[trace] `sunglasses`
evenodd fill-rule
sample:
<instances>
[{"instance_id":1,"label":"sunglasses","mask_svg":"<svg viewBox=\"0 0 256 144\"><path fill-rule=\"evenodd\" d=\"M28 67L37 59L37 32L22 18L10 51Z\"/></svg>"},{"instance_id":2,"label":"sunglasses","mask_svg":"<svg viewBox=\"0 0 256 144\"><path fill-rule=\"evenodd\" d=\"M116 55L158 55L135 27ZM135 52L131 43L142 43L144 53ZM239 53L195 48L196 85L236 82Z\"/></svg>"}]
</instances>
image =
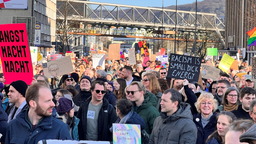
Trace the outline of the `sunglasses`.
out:
<instances>
[{"instance_id":1,"label":"sunglasses","mask_svg":"<svg viewBox=\"0 0 256 144\"><path fill-rule=\"evenodd\" d=\"M73 81L73 79L68 79L65 81Z\"/></svg>"},{"instance_id":2,"label":"sunglasses","mask_svg":"<svg viewBox=\"0 0 256 144\"><path fill-rule=\"evenodd\" d=\"M131 95L134 95L135 92L138 92L136 91L126 91L128 95L131 93Z\"/></svg>"},{"instance_id":3,"label":"sunglasses","mask_svg":"<svg viewBox=\"0 0 256 144\"><path fill-rule=\"evenodd\" d=\"M101 94L105 94L107 92L103 90L102 91L100 90L95 90L98 95L101 91Z\"/></svg>"},{"instance_id":4,"label":"sunglasses","mask_svg":"<svg viewBox=\"0 0 256 144\"><path fill-rule=\"evenodd\" d=\"M162 72L161 74L166 74L166 72Z\"/></svg>"},{"instance_id":5,"label":"sunglasses","mask_svg":"<svg viewBox=\"0 0 256 144\"><path fill-rule=\"evenodd\" d=\"M149 79L143 79L143 81L149 81Z\"/></svg>"}]
</instances>

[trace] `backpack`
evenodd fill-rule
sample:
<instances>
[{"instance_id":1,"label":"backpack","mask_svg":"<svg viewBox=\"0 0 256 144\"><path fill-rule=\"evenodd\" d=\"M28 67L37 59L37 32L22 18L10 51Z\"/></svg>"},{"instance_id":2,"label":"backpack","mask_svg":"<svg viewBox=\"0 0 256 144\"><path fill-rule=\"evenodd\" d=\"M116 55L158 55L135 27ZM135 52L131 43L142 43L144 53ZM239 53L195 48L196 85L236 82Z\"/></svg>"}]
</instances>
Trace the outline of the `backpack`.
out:
<instances>
[{"instance_id":1,"label":"backpack","mask_svg":"<svg viewBox=\"0 0 256 144\"><path fill-rule=\"evenodd\" d=\"M149 138L150 140L149 135L145 130L144 128L141 132L141 143L144 144L148 144L149 142Z\"/></svg>"}]
</instances>

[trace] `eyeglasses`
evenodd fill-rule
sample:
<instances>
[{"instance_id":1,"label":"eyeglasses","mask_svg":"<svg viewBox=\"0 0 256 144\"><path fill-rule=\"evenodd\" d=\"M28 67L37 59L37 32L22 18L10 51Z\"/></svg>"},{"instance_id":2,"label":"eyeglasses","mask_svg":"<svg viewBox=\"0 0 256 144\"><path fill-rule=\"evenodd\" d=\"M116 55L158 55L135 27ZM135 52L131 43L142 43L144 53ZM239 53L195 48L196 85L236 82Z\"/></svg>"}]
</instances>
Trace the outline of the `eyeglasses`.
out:
<instances>
[{"instance_id":1,"label":"eyeglasses","mask_svg":"<svg viewBox=\"0 0 256 144\"><path fill-rule=\"evenodd\" d=\"M98 95L101 91L101 94L105 94L107 92L103 90L95 90Z\"/></svg>"},{"instance_id":2,"label":"eyeglasses","mask_svg":"<svg viewBox=\"0 0 256 144\"><path fill-rule=\"evenodd\" d=\"M205 103L207 102L202 102L201 105L207 105L205 104L212 105L214 103L210 102Z\"/></svg>"},{"instance_id":3,"label":"eyeglasses","mask_svg":"<svg viewBox=\"0 0 256 144\"><path fill-rule=\"evenodd\" d=\"M131 93L131 95L134 95L135 92L139 92L137 91L126 91L128 95Z\"/></svg>"},{"instance_id":4,"label":"eyeglasses","mask_svg":"<svg viewBox=\"0 0 256 144\"><path fill-rule=\"evenodd\" d=\"M166 72L162 72L161 74L166 74Z\"/></svg>"},{"instance_id":5,"label":"eyeglasses","mask_svg":"<svg viewBox=\"0 0 256 144\"><path fill-rule=\"evenodd\" d=\"M217 87L217 89L225 89L227 87Z\"/></svg>"},{"instance_id":6,"label":"eyeglasses","mask_svg":"<svg viewBox=\"0 0 256 144\"><path fill-rule=\"evenodd\" d=\"M149 81L149 79L142 79L142 81L143 81L146 82L144 81Z\"/></svg>"},{"instance_id":7,"label":"eyeglasses","mask_svg":"<svg viewBox=\"0 0 256 144\"><path fill-rule=\"evenodd\" d=\"M73 79L68 79L65 81L73 81Z\"/></svg>"},{"instance_id":8,"label":"eyeglasses","mask_svg":"<svg viewBox=\"0 0 256 144\"><path fill-rule=\"evenodd\" d=\"M237 97L239 95L230 95L230 94L227 96L232 97Z\"/></svg>"},{"instance_id":9,"label":"eyeglasses","mask_svg":"<svg viewBox=\"0 0 256 144\"><path fill-rule=\"evenodd\" d=\"M63 97L60 95L55 95L56 99L57 98Z\"/></svg>"}]
</instances>

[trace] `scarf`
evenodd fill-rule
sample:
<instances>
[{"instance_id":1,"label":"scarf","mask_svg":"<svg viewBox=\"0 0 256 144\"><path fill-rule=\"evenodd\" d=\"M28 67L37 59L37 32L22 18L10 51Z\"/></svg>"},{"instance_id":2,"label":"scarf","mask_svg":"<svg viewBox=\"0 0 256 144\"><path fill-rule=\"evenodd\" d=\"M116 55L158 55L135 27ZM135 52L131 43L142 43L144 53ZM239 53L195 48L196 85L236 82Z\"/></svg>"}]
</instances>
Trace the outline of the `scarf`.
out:
<instances>
[{"instance_id":1,"label":"scarf","mask_svg":"<svg viewBox=\"0 0 256 144\"><path fill-rule=\"evenodd\" d=\"M120 120L120 119L119 117L115 123L124 124L125 124L128 119L132 116L133 112L134 111L131 111L126 115ZM110 129L111 132L113 132L113 125Z\"/></svg>"},{"instance_id":2,"label":"scarf","mask_svg":"<svg viewBox=\"0 0 256 144\"><path fill-rule=\"evenodd\" d=\"M234 104L230 105L226 104L223 106L223 111L230 111L230 112L234 110L237 110L238 106L238 104Z\"/></svg>"}]
</instances>

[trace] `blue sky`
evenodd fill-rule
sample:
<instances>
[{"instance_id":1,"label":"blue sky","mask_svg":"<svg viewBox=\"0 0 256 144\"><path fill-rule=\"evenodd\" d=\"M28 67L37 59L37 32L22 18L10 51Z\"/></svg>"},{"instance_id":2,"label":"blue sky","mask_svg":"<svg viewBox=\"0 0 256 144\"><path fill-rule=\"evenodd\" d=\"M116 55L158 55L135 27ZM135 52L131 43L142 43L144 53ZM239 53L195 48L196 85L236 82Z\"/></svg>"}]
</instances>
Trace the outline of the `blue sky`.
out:
<instances>
[{"instance_id":1,"label":"blue sky","mask_svg":"<svg viewBox=\"0 0 256 144\"><path fill-rule=\"evenodd\" d=\"M162 7L162 0L89 0L93 2L98 2L109 3L118 4L131 5L135 6L152 7ZM196 1L197 0L177 0L178 4L179 5L192 3ZM176 1L174 0L164 0L164 6L168 6L175 5L176 3ZM198 2L202 1L204 0L198 0Z\"/></svg>"}]
</instances>

